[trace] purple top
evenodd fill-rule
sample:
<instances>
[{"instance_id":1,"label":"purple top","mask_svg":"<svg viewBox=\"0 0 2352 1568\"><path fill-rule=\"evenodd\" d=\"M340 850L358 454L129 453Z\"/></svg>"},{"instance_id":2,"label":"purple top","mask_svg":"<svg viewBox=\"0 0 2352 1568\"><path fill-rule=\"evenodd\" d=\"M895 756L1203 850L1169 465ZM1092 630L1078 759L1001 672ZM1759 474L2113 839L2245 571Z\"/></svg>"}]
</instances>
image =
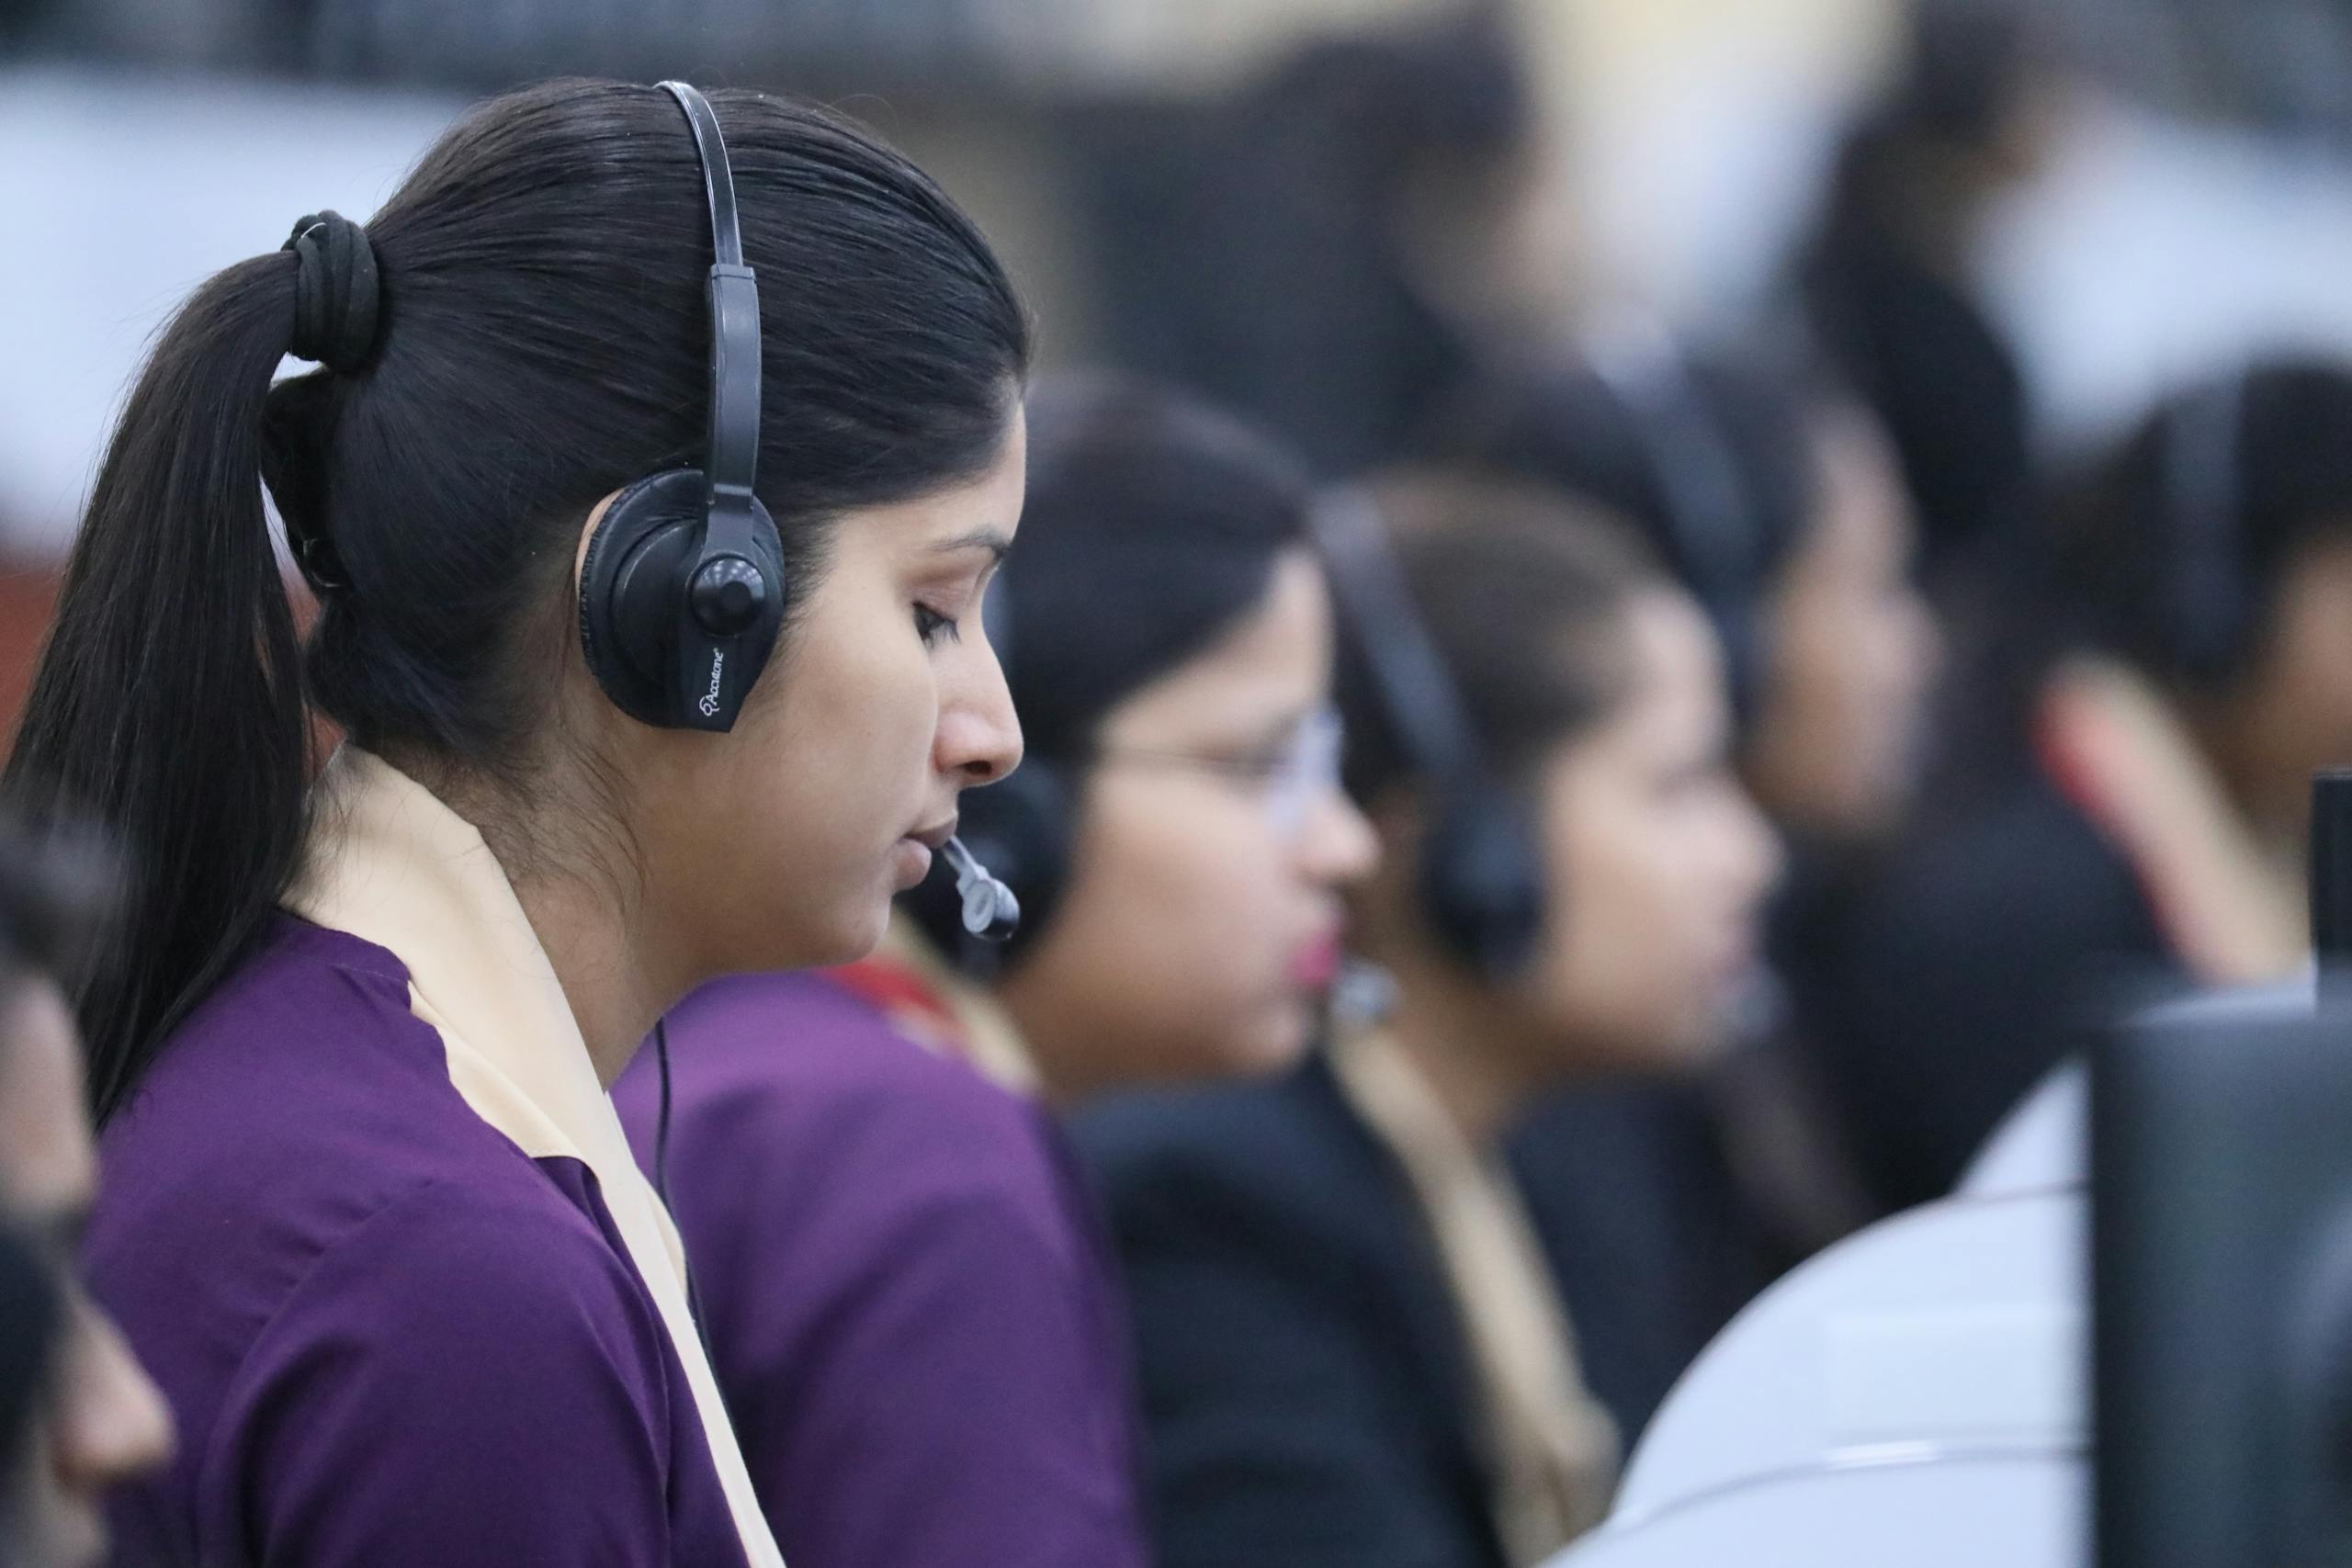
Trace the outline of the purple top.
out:
<instances>
[{"instance_id":1,"label":"purple top","mask_svg":"<svg viewBox=\"0 0 2352 1568\"><path fill-rule=\"evenodd\" d=\"M180 1428L176 1462L122 1498L115 1512L120 1560L143 1564L698 1564L746 1561L682 1371L649 1292L627 1257L594 1173L578 1158L529 1158L453 1088L441 1035L412 1011L409 970L385 948L288 917L181 1028L102 1138L103 1181L85 1254L91 1284L169 1397Z\"/></svg>"},{"instance_id":2,"label":"purple top","mask_svg":"<svg viewBox=\"0 0 2352 1568\"><path fill-rule=\"evenodd\" d=\"M812 1568L1141 1568L1148 1559L1139 1500L1137 1428L1123 1309L1090 1201L1057 1129L1042 1108L902 1034L876 1006L823 976L758 976L714 982L669 1016L674 1091L668 1180L725 1393L755 1486L788 1561ZM614 1089L641 1162L650 1168L659 1088L650 1049Z\"/></svg>"}]
</instances>

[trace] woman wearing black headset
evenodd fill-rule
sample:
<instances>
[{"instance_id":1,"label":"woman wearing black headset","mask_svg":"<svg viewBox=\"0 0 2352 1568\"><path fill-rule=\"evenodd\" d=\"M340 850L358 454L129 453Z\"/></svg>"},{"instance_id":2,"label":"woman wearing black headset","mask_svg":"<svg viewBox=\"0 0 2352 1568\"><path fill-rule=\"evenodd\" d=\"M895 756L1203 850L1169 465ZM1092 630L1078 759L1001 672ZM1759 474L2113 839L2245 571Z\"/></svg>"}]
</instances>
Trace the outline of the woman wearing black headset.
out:
<instances>
[{"instance_id":1,"label":"woman wearing black headset","mask_svg":"<svg viewBox=\"0 0 2352 1568\"><path fill-rule=\"evenodd\" d=\"M302 220L286 248L221 272L180 312L132 394L101 472L6 780L20 807L95 808L120 836L134 869L121 931L78 995L107 1170L85 1248L92 1280L169 1395L182 1433L178 1462L119 1509L125 1555L136 1562L654 1563L777 1562L692 1324L675 1237L604 1095L663 1009L712 975L854 959L881 935L891 893L919 878L954 818L957 792L1012 766L1018 733L976 608L1021 509L1025 320L986 243L925 177L860 129L779 97L565 81L493 99L449 131L366 228L326 213ZM260 504L266 483L322 609L300 643ZM312 706L347 738L314 777ZM288 352L322 367L272 388Z\"/></svg>"},{"instance_id":2,"label":"woman wearing black headset","mask_svg":"<svg viewBox=\"0 0 2352 1568\"><path fill-rule=\"evenodd\" d=\"M1647 1298L1653 1322L1676 1322L1643 1359L1643 1416L1732 1311L1777 1272L1872 1217L1877 1210L1825 1099L1816 1057L1844 1023L1858 907L1916 805L1941 641L1916 575L1916 528L1887 435L1872 415L1834 383L1768 354L1689 347L1630 320L1589 335L1577 359L1491 371L1430 434L1433 448L1453 460L1589 498L1632 520L1708 613L1726 650L1740 776L1791 844L1792 865L1768 918L1768 953L1784 1001L1738 1049L1693 1083L1564 1097L1524 1127L1521 1145L1541 1196L1539 1220L1565 1255L1593 1258L1648 1232L1649 1247L1611 1259L1628 1301ZM1619 1174L1646 1157L1657 1202L1646 1227L1626 1224ZM1715 1232L1712 1245L1693 1245L1691 1225ZM1662 1310L1667 1298L1689 1303L1683 1314Z\"/></svg>"},{"instance_id":3,"label":"woman wearing black headset","mask_svg":"<svg viewBox=\"0 0 2352 1568\"><path fill-rule=\"evenodd\" d=\"M1913 842L1862 909L1848 994L1851 1023L1828 1062L1840 1111L1883 1201L1898 1206L1943 1194L2006 1114L2069 1049L2077 1006L2128 969L2209 984L2273 981L2298 973L2310 961L2303 873L2312 773L2352 758L2352 367L2293 358L2267 360L2177 393L2059 491L2043 526L2041 572L2013 591L2003 748L1944 790L1940 821Z\"/></svg>"},{"instance_id":4,"label":"woman wearing black headset","mask_svg":"<svg viewBox=\"0 0 2352 1568\"><path fill-rule=\"evenodd\" d=\"M1277 1081L1103 1106L1077 1123L1080 1143L1101 1178L1135 1305L1162 1568L1280 1562L1289 1568L1533 1564L1602 1517L1619 1458L1615 1420L1579 1367L1572 1321L1500 1153L1511 1122L1561 1083L1689 1067L1725 1036L1754 953L1758 908L1777 864L1773 840L1731 775L1719 653L1692 600L1613 527L1538 495L1449 478L1398 479L1317 509L1351 649L1340 690L1350 726L1350 784L1379 829L1383 863L1356 899L1356 946L1387 978L1342 987L1342 1020L1328 1047Z\"/></svg>"},{"instance_id":5,"label":"woman wearing black headset","mask_svg":"<svg viewBox=\"0 0 2352 1568\"><path fill-rule=\"evenodd\" d=\"M1306 525L1309 492L1292 458L1229 418L1148 382L1085 376L1042 386L1030 400L1031 476L1020 551L992 592L985 616L1023 717L1030 754L1017 775L964 797L963 838L1023 900L1020 932L1004 946L975 940L944 870L910 897L902 923L874 959L831 974L735 976L708 986L671 1015L669 1189L695 1267L718 1372L753 1480L789 1558L842 1568L942 1568L982 1562L1037 1568L1136 1568L1149 1561L1125 1315L1093 1210L1051 1113L1114 1089L1278 1070L1305 1049L1339 952L1340 892L1369 868L1371 833L1338 786L1339 738L1329 711L1332 614ZM642 1159L662 1165L663 1077L643 1059L616 1089Z\"/></svg>"}]
</instances>

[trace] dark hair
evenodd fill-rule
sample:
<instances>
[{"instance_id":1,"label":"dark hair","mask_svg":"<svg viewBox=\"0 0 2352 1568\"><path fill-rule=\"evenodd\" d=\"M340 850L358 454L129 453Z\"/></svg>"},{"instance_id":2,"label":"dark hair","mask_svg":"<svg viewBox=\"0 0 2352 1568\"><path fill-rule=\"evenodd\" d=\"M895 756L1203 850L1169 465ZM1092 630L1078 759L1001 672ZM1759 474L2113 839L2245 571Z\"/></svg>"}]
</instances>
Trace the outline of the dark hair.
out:
<instances>
[{"instance_id":1,"label":"dark hair","mask_svg":"<svg viewBox=\"0 0 2352 1568\"><path fill-rule=\"evenodd\" d=\"M2352 539L2352 366L2291 359L2267 362L2169 399L2064 492L2055 506L2047 543L2056 613L2041 619L2057 633L2050 652L2086 647L2120 656L2159 682L2181 687L2226 688L2257 659L2282 589L2305 550L2325 538Z\"/></svg>"},{"instance_id":2,"label":"dark hair","mask_svg":"<svg viewBox=\"0 0 2352 1568\"><path fill-rule=\"evenodd\" d=\"M1665 348L1608 374L1587 363L1492 372L1449 404L1427 432L1423 446L1435 460L1475 472L1562 490L1631 524L1707 612L1724 645L1736 714L1752 719L1762 678L1761 615L1780 572L1812 528L1819 502L1817 449L1808 420L1835 393L1826 381L1722 355L1690 355Z\"/></svg>"},{"instance_id":3,"label":"dark hair","mask_svg":"<svg viewBox=\"0 0 2352 1568\"><path fill-rule=\"evenodd\" d=\"M1980 147L1998 138L2038 65L2057 62L2060 38L2033 6L2019 0L1915 0L1894 80L1848 145L1875 151L1901 142L1938 141L1960 147Z\"/></svg>"},{"instance_id":4,"label":"dark hair","mask_svg":"<svg viewBox=\"0 0 2352 1568\"><path fill-rule=\"evenodd\" d=\"M1064 377L1041 386L1029 400L1029 481L1017 549L1005 570L1001 637L1007 676L1030 755L1042 760L1082 760L1106 715L1124 699L1205 650L1262 603L1275 560L1286 550L1307 547L1308 484L1295 459L1256 433L1206 405L1146 381L1116 376Z\"/></svg>"},{"instance_id":5,"label":"dark hair","mask_svg":"<svg viewBox=\"0 0 2352 1568\"><path fill-rule=\"evenodd\" d=\"M1396 244L1396 212L1408 184L1442 163L1499 164L1524 143L1531 121L1530 99L1508 28L1482 4L1431 23L1307 41L1215 107L1196 136L1120 152L1099 171L1093 198L1104 232L1111 323L1121 362L1200 389L1293 442L1320 475L1340 475L1395 459L1430 397L1464 371L1470 349L1419 288ZM1156 198L1137 194L1154 156L1184 160Z\"/></svg>"},{"instance_id":6,"label":"dark hair","mask_svg":"<svg viewBox=\"0 0 2352 1568\"><path fill-rule=\"evenodd\" d=\"M382 283L374 351L353 367L269 385L295 333L298 257L277 252L233 265L202 287L166 332L129 401L101 470L7 774L8 790L37 817L61 800L95 809L119 836L135 874L113 960L80 1000L100 1111L118 1106L169 1027L220 977L263 925L296 868L307 816L305 692L362 746L411 748L498 780L520 768L547 706L554 652L570 634L569 578L582 519L597 500L638 477L700 461L711 341L704 289L712 241L693 138L674 99L653 86L564 80L491 99L443 136L366 230ZM764 371L760 482L800 585L822 566L826 524L843 509L913 497L983 470L1001 450L1028 352L1027 324L1004 274L973 225L907 161L848 121L776 96L713 93L734 168L746 258L759 272ZM301 650L260 506L262 475L293 533L327 539L347 579Z\"/></svg>"},{"instance_id":7,"label":"dark hair","mask_svg":"<svg viewBox=\"0 0 2352 1568\"><path fill-rule=\"evenodd\" d=\"M1996 572L2020 523L2034 477L2030 398L2013 351L1956 277L1967 271L1952 250L1976 229L1972 215L2007 168L2005 148L2037 73L2062 59L2048 7L2022 0L1916 0L1909 51L1887 93L1852 124L1834 159L1813 231L1793 261L1797 302L1810 329L1886 423L1919 515L1923 560L1930 578Z\"/></svg>"},{"instance_id":8,"label":"dark hair","mask_svg":"<svg viewBox=\"0 0 2352 1568\"><path fill-rule=\"evenodd\" d=\"M1623 650L1623 621L1629 601L1643 591L1671 583L1636 537L1605 514L1542 491L1431 468L1391 473L1367 486L1367 497L1382 519L1409 596L1449 676L1485 761L1503 784L1517 785L1554 749L1607 716L1632 679ZM1372 681L1357 639L1367 633L1343 619L1339 694L1349 733L1348 786L1368 807L1394 790L1427 784Z\"/></svg>"}]
</instances>

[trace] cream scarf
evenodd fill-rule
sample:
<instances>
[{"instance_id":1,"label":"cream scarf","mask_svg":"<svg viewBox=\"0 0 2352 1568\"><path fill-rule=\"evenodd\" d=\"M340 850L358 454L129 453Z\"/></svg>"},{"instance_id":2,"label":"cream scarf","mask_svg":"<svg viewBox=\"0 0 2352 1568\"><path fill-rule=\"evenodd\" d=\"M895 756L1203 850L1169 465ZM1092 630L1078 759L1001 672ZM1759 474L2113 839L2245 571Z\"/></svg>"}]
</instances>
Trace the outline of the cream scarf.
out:
<instances>
[{"instance_id":1,"label":"cream scarf","mask_svg":"<svg viewBox=\"0 0 2352 1568\"><path fill-rule=\"evenodd\" d=\"M1464 1326L1495 1467L1494 1512L1509 1561L1518 1568L1538 1563L1605 1518L1617 1477L1621 1441L1612 1418L1584 1384L1569 1322L1515 1186L1498 1152L1475 1146L1454 1122L1420 1071L1391 1036L1374 1025L1337 1030L1330 1057L1343 1094L1401 1164L1438 1247L1451 1293Z\"/></svg>"}]
</instances>

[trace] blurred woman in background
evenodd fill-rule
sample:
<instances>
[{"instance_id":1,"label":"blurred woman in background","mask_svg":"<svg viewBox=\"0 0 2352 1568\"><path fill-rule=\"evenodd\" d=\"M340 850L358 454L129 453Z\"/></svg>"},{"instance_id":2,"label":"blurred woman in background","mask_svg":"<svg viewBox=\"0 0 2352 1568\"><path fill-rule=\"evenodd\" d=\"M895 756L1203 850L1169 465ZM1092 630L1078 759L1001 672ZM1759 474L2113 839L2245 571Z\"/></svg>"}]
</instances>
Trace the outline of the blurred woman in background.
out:
<instances>
[{"instance_id":1,"label":"blurred woman in background","mask_svg":"<svg viewBox=\"0 0 2352 1568\"><path fill-rule=\"evenodd\" d=\"M2275 359L2174 396L2064 491L2046 531L2044 592L2013 605L2008 750L1978 767L1994 776L1959 819L1912 845L1861 913L1850 994L1855 1028L1831 1066L1838 1106L1884 1202L1913 1203L1945 1192L2001 1118L2067 1048L2073 1010L2100 981L2150 966L2200 983L2258 982L2290 976L2309 960L2302 874L2312 773L2352 761L2352 370L2337 364Z\"/></svg>"},{"instance_id":2,"label":"blurred woman in background","mask_svg":"<svg viewBox=\"0 0 2352 1568\"><path fill-rule=\"evenodd\" d=\"M1937 667L1938 637L1914 576L1917 530L1883 429L1866 408L1821 381L1758 355L1688 352L1660 334L1632 325L1588 339L1586 357L1550 368L1491 371L1433 424L1426 447L1442 462L1566 490L1633 523L1708 614L1724 643L1743 777L1781 825L1807 841L1849 848L1883 838L1901 822L1917 780L1924 702Z\"/></svg>"},{"instance_id":3,"label":"blurred woman in background","mask_svg":"<svg viewBox=\"0 0 2352 1568\"><path fill-rule=\"evenodd\" d=\"M1369 868L1372 834L1338 786L1339 735L1330 709L1331 609L1305 523L1309 491L1292 459L1226 416L1138 381L1078 378L1032 396L1030 482L1018 556L952 635L989 636L1023 717L1028 759L1014 778L964 797L963 840L1019 894L1024 916L1009 946L979 942L963 925L953 875L933 874L876 960L827 975L738 976L708 987L670 1017L671 1081L644 1063L617 1089L642 1158L662 1168L662 1101L670 1100L667 1183L696 1274L718 1369L756 1484L789 1560L861 1568L1007 1562L1031 1568L1138 1568L1148 1560L1126 1316L1095 1218L1050 1112L1115 1087L1278 1071L1305 1050L1340 951L1340 892Z\"/></svg>"},{"instance_id":4,"label":"blurred woman in background","mask_svg":"<svg viewBox=\"0 0 2352 1568\"><path fill-rule=\"evenodd\" d=\"M64 987L99 932L106 882L94 858L10 829L0 829L0 1562L14 1568L88 1568L107 1556L103 1506L107 1490L164 1463L172 1450L172 1422L161 1394L131 1353L112 1320L80 1284L77 1244L94 1196L96 1168L77 1038Z\"/></svg>"},{"instance_id":5,"label":"blurred woman in background","mask_svg":"<svg viewBox=\"0 0 2352 1568\"><path fill-rule=\"evenodd\" d=\"M1108 1105L1080 1120L1081 1143L1101 1173L1136 1313L1161 1563L1171 1568L1258 1561L1293 1565L1531 1564L1602 1517L1620 1458L1617 1421L1582 1378L1576 1292L1564 1303L1498 1151L1511 1120L1564 1081L1687 1071L1724 1038L1755 953L1757 914L1778 863L1773 840L1732 776L1720 657L1699 609L1641 551L1600 524L1521 492L1443 479L1384 484L1368 510L1342 500L1319 513L1349 630L1351 784L1380 830L1383 865L1357 900L1359 949L1387 978L1360 987L1329 1048L1270 1083Z\"/></svg>"},{"instance_id":6,"label":"blurred woman in background","mask_svg":"<svg viewBox=\"0 0 2352 1568\"><path fill-rule=\"evenodd\" d=\"M1488 342L1556 331L1573 276L1567 212L1544 168L1538 101L1523 67L1509 6L1474 0L1394 25L1316 37L1184 119L1163 107L1073 137L1097 250L1108 351L1119 363L1205 390L1295 445L1317 474L1338 476L1395 459L1434 402L1460 382Z\"/></svg>"},{"instance_id":7,"label":"blurred woman in background","mask_svg":"<svg viewBox=\"0 0 2352 1568\"><path fill-rule=\"evenodd\" d=\"M1886 436L1871 412L1829 385L1758 354L1692 353L1632 321L1588 338L1584 359L1550 367L1495 371L1432 428L1432 448L1453 462L1561 489L1630 518L1707 612L1725 649L1740 776L1792 847L1792 866L1768 919L1770 963L1787 1005L1693 1089L1562 1099L1523 1130L1540 1220L1565 1251L1589 1253L1609 1237L1625 1235L1627 1139L1647 1144L1655 1162L1646 1202L1680 1210L1650 1230L1680 1231L1702 1218L1747 1260L1724 1271L1714 1307L1679 1330L1680 1354L1660 1353L1650 1372L1654 1397L1746 1295L1781 1269L1871 1217L1875 1208L1823 1102L1817 1037L1846 1028L1844 988L1857 906L1908 811L1921 773L1925 719L1941 642L1917 581L1914 518Z\"/></svg>"},{"instance_id":8,"label":"blurred woman in background","mask_svg":"<svg viewBox=\"0 0 2352 1568\"><path fill-rule=\"evenodd\" d=\"M2035 177L2053 143L2064 87L2053 28L2039 6L1973 0L1915 0L1906 46L1889 90L1849 128L1833 163L1820 213L1795 262L1793 281L1810 333L1892 433L1903 479L1919 513L1930 570L2013 544L2026 523L2032 473L2027 391L2014 350L1981 299L1974 276L1982 233L2002 197Z\"/></svg>"},{"instance_id":9,"label":"blurred woman in background","mask_svg":"<svg viewBox=\"0 0 2352 1568\"><path fill-rule=\"evenodd\" d=\"M1588 334L1581 360L1489 370L1430 425L1424 443L1442 461L1505 479L1543 485L1629 522L1709 617L1724 654L1735 767L1794 852L1764 925L1774 980L1743 1014L1741 1038L1696 1074L1571 1083L1517 1122L1510 1145L1537 1226L1552 1253L1612 1287L1588 1294L1580 1314L1597 1348L1586 1368L1632 1439L1693 1357L1738 1307L1775 1274L1871 1216L1809 1076L1803 1032L1833 996L1842 915L1873 853L1902 818L1915 778L1920 720L1936 648L1931 621L1911 579L1912 520L1882 431L1860 406L1756 353L1690 352L1633 317Z\"/></svg>"}]
</instances>

